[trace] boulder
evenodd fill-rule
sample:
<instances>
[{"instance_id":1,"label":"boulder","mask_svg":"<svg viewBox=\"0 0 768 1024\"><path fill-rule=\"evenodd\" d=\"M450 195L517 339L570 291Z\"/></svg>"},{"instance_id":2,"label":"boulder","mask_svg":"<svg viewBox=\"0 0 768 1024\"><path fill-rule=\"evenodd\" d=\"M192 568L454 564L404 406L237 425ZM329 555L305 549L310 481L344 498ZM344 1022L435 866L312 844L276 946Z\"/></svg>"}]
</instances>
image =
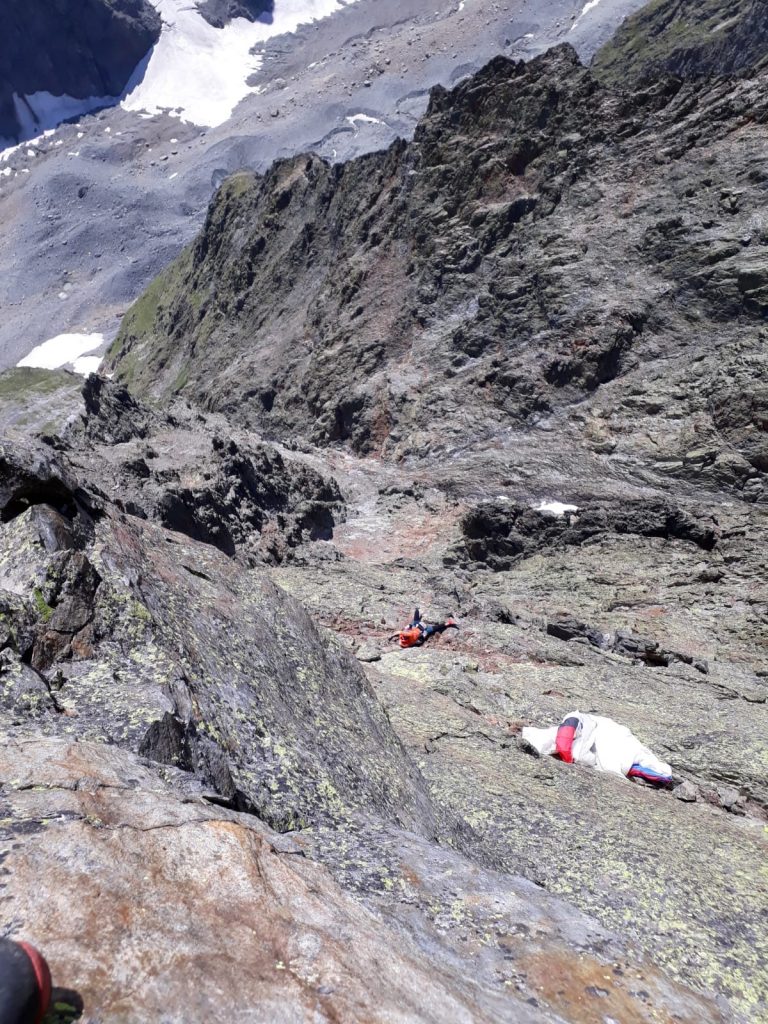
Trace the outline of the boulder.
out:
<instances>
[{"instance_id":1,"label":"boulder","mask_svg":"<svg viewBox=\"0 0 768 1024\"><path fill-rule=\"evenodd\" d=\"M158 1019L173 1024L216 1024L238 1019L260 1024L330 1020L403 1024L407 1021L522 1024L589 1023L597 1007L621 1019L651 1020L658 1013L683 1021L723 1024L715 1005L643 966L629 964L619 942L593 921L524 882L477 870L449 851L442 854L404 834L382 837L413 864L413 883L430 895L434 924L413 902L407 915L369 909L339 887L324 868L304 857L301 845L272 831L256 818L211 804L204 790L175 769L162 769L114 746L36 737L4 747L0 755L1 834L5 847L3 895L13 937L31 941L44 953L52 969L55 998L83 1007L87 1019L107 1019L119 1024ZM476 891L473 914L501 938L499 954L491 955L496 970L510 974L508 985L487 980L488 971L460 941L452 941L441 904L457 884ZM489 932L475 934L469 916L462 914L464 939L487 949ZM500 952L516 962L514 973L506 966Z\"/></svg>"},{"instance_id":2,"label":"boulder","mask_svg":"<svg viewBox=\"0 0 768 1024\"><path fill-rule=\"evenodd\" d=\"M461 520L462 539L451 551L449 558L467 564L481 563L496 571L508 570L517 560L549 547L584 545L612 535L630 535L685 541L708 551L716 546L719 534L716 519L692 509L684 509L664 499L655 498L647 500L597 501L561 515L540 511L518 503L486 501L469 510Z\"/></svg>"},{"instance_id":3,"label":"boulder","mask_svg":"<svg viewBox=\"0 0 768 1024\"><path fill-rule=\"evenodd\" d=\"M274 8L274 0L198 0L197 7L204 18L214 27L222 28L235 18L244 18L250 21L262 20L271 21Z\"/></svg>"}]
</instances>

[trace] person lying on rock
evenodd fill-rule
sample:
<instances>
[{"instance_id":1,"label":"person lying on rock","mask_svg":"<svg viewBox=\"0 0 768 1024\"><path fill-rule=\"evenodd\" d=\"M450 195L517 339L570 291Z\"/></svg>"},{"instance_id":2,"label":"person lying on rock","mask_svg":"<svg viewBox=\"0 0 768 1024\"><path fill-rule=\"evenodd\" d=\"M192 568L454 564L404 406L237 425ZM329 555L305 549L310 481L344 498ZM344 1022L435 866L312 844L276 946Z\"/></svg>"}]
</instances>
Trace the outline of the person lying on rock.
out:
<instances>
[{"instance_id":1,"label":"person lying on rock","mask_svg":"<svg viewBox=\"0 0 768 1024\"><path fill-rule=\"evenodd\" d=\"M672 785L672 770L669 764L663 762L626 727L606 717L574 711L568 714L559 725L547 728L524 727L522 731L523 746L539 756L553 756L567 763L585 764L599 771L608 772L660 786Z\"/></svg>"},{"instance_id":2,"label":"person lying on rock","mask_svg":"<svg viewBox=\"0 0 768 1024\"><path fill-rule=\"evenodd\" d=\"M459 628L456 622L450 617L440 624L426 624L421 621L420 609L416 606L412 620L407 627L391 636L390 641L397 639L401 648L419 647L434 635L443 633L448 628Z\"/></svg>"},{"instance_id":3,"label":"person lying on rock","mask_svg":"<svg viewBox=\"0 0 768 1024\"><path fill-rule=\"evenodd\" d=\"M0 1021L4 1024L41 1024L50 1007L52 990L50 973L47 962L37 949L24 942L18 943L6 938L0 938Z\"/></svg>"}]
</instances>

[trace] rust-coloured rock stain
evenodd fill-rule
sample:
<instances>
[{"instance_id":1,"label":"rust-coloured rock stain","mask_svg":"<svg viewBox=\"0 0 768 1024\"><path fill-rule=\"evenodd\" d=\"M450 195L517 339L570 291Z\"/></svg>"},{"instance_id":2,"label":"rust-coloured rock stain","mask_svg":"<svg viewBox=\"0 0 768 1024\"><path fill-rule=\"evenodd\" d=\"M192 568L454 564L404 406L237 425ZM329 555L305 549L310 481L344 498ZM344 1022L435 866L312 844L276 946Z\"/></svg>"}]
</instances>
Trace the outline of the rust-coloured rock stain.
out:
<instances>
[{"instance_id":1,"label":"rust-coloured rock stain","mask_svg":"<svg viewBox=\"0 0 768 1024\"><path fill-rule=\"evenodd\" d=\"M587 955L580 958L567 957L556 951L537 953L518 962L520 970L526 975L528 988L536 994L536 998L573 1024L604 1024L611 1020L619 1024L697 1024L712 1012L711 1004L691 993L689 997L690 1010L684 1017L680 1012L680 1001L673 1016L665 1007L661 989L671 990L676 986L667 979L660 979L651 967L641 972L636 966L616 965L612 968Z\"/></svg>"}]
</instances>

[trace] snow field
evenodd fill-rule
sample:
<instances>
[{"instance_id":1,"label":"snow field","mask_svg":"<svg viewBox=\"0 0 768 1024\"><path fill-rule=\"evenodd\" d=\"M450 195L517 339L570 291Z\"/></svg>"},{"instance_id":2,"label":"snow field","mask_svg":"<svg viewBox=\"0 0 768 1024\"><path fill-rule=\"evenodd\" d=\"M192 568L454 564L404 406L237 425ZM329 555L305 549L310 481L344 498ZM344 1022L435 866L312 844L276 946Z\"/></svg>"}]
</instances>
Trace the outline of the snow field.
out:
<instances>
[{"instance_id":1,"label":"snow field","mask_svg":"<svg viewBox=\"0 0 768 1024\"><path fill-rule=\"evenodd\" d=\"M60 368L71 364L75 372L86 375L97 370L102 360L100 356L86 356L85 354L103 346L105 341L103 333L85 334L60 334L36 347L26 356L18 362L16 366L49 369Z\"/></svg>"},{"instance_id":2,"label":"snow field","mask_svg":"<svg viewBox=\"0 0 768 1024\"><path fill-rule=\"evenodd\" d=\"M262 67L262 57L250 51L276 35L295 31L300 26L329 16L355 0L276 0L273 21L250 22L245 19L236 19L220 30L208 24L190 0L151 0L164 21L161 37L151 53L143 78L130 90L121 102L125 109L153 114L167 111L199 126L213 127L227 121L238 102L257 88L247 84L247 79Z\"/></svg>"},{"instance_id":3,"label":"snow field","mask_svg":"<svg viewBox=\"0 0 768 1024\"><path fill-rule=\"evenodd\" d=\"M298 27L327 17L357 0L276 0L273 20L253 23L245 19L235 19L222 29L215 28L206 22L192 0L150 0L164 21L160 39L136 70L122 97L105 96L77 99L66 95L56 96L44 91L25 96L13 95L23 141L68 121L120 101L124 109L139 112L141 117L151 117L164 111L200 126L214 127L226 121L242 98L258 89L247 84L247 79L262 67L262 57L250 51L274 36L295 31ZM0 137L0 159L7 159L18 147Z\"/></svg>"}]
</instances>

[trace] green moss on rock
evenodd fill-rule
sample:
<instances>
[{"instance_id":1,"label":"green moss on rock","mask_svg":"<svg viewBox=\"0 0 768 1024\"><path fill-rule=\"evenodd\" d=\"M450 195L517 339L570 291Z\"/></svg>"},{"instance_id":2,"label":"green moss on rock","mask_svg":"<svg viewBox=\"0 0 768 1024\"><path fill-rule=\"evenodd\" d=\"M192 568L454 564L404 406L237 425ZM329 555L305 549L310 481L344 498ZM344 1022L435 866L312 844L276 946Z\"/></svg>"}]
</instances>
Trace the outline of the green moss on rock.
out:
<instances>
[{"instance_id":1,"label":"green moss on rock","mask_svg":"<svg viewBox=\"0 0 768 1024\"><path fill-rule=\"evenodd\" d=\"M46 601L40 588L34 587L33 594L36 607L40 616L44 622L48 622L52 617L54 610Z\"/></svg>"},{"instance_id":2,"label":"green moss on rock","mask_svg":"<svg viewBox=\"0 0 768 1024\"><path fill-rule=\"evenodd\" d=\"M625 20L611 41L596 53L592 67L598 78L606 84L622 88L649 83L665 72L687 76L730 74L748 70L765 59L768 40L768 6L760 0L652 0L645 7Z\"/></svg>"}]
</instances>

